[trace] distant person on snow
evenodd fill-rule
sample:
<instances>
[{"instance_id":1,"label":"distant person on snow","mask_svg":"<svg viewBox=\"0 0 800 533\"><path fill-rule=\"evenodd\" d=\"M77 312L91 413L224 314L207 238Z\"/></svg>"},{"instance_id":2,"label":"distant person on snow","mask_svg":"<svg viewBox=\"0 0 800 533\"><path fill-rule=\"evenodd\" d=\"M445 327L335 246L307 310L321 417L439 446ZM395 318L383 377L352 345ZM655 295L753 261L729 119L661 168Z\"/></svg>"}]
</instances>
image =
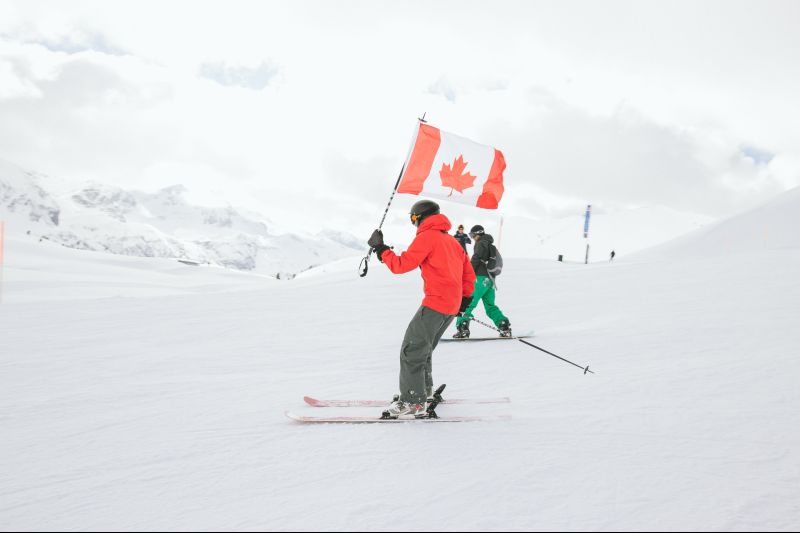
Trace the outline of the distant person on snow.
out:
<instances>
[{"instance_id":1,"label":"distant person on snow","mask_svg":"<svg viewBox=\"0 0 800 533\"><path fill-rule=\"evenodd\" d=\"M608 261L612 262L615 256L615 252L613 249L610 254L610 260Z\"/></svg>"},{"instance_id":2,"label":"distant person on snow","mask_svg":"<svg viewBox=\"0 0 800 533\"><path fill-rule=\"evenodd\" d=\"M367 242L378 258L395 274L406 273L419 267L424 281L424 300L409 324L404 337L400 354L400 397L390 405L387 411L390 418L424 416L426 411L426 400L433 396L432 353L443 334L452 322L454 316L463 311L470 302L476 277L468 257L457 242L448 233L452 226L446 216L440 213L439 205L429 200L422 200L415 203L410 210L410 220L417 228L416 237L406 251L398 256L385 245L382 232L376 229Z\"/></svg>"},{"instance_id":3,"label":"distant person on snow","mask_svg":"<svg viewBox=\"0 0 800 533\"><path fill-rule=\"evenodd\" d=\"M464 226L459 224L457 231L453 236L461 245L465 253L469 253L468 252L466 245L472 243L471 239L464 232Z\"/></svg>"},{"instance_id":4,"label":"distant person on snow","mask_svg":"<svg viewBox=\"0 0 800 533\"><path fill-rule=\"evenodd\" d=\"M470 231L470 235L475 241L471 263L477 277L471 303L457 319L457 331L453 338L468 338L470 334L469 324L473 311L477 306L482 299L486 313L500 331L500 337L512 337L510 322L495 303L495 283L487 268L490 258L496 256L496 249L493 244L493 237L485 232L482 225L474 225Z\"/></svg>"}]
</instances>

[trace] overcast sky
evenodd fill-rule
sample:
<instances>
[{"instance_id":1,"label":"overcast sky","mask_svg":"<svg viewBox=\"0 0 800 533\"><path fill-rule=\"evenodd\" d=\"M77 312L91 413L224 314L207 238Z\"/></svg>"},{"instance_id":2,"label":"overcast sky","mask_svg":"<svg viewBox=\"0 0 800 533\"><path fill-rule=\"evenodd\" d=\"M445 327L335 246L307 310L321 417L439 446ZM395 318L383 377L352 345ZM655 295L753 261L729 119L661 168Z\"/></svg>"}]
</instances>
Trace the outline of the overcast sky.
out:
<instances>
[{"instance_id":1,"label":"overcast sky","mask_svg":"<svg viewBox=\"0 0 800 533\"><path fill-rule=\"evenodd\" d=\"M606 209L655 205L718 217L738 212L800 183L800 2L645 2L379 2L282 2L0 1L0 159L69 179L92 180L150 191L181 182L198 204L246 206L302 230L326 227L364 234L377 225L407 151L416 118L425 112L433 125L503 150L508 165L501 214L538 216L580 212L587 202ZM391 216L400 218L413 198L401 198Z\"/></svg>"}]
</instances>

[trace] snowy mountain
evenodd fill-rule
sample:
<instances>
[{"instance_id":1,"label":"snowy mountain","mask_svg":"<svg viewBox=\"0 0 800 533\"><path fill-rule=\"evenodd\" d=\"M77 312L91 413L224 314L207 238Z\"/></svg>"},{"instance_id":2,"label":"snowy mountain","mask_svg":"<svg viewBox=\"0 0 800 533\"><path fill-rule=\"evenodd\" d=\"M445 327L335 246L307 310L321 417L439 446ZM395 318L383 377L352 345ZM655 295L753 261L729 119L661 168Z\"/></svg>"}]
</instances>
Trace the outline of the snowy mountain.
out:
<instances>
[{"instance_id":1,"label":"snowy mountain","mask_svg":"<svg viewBox=\"0 0 800 533\"><path fill-rule=\"evenodd\" d=\"M103 184L91 183L65 194L54 195L46 190L49 178L0 161L0 218L8 218L7 231L24 233L73 248L144 257L174 258L263 274L293 277L296 273L333 260L363 252L364 245L351 235L326 230L317 235L296 234L282 230L266 218L257 214L244 213L231 207L216 208L193 206L184 199L186 189L178 184L153 193L130 191Z\"/></svg>"},{"instance_id":2,"label":"snowy mountain","mask_svg":"<svg viewBox=\"0 0 800 533\"><path fill-rule=\"evenodd\" d=\"M41 187L37 183L38 176L32 172L23 170L0 160L0 214L12 220L48 226L59 226L60 209L56 201Z\"/></svg>"}]
</instances>

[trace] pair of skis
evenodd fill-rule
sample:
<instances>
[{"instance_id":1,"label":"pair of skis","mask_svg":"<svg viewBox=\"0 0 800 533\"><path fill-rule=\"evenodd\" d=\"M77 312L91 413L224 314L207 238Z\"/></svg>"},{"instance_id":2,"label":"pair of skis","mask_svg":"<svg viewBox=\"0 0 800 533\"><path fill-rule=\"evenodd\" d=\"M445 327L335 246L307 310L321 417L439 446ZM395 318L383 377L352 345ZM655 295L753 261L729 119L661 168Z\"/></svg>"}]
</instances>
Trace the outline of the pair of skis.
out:
<instances>
[{"instance_id":1,"label":"pair of skis","mask_svg":"<svg viewBox=\"0 0 800 533\"><path fill-rule=\"evenodd\" d=\"M445 342L443 343L454 342L480 342L484 341L507 340L512 340L525 339L533 337L533 335L518 335L520 336L502 337L477 337L455 338L443 338L438 342Z\"/></svg>"},{"instance_id":2,"label":"pair of skis","mask_svg":"<svg viewBox=\"0 0 800 533\"><path fill-rule=\"evenodd\" d=\"M303 416L286 411L286 416L295 421L305 423L395 423L418 422L461 422L507 420L511 419L511 415L463 416L450 416L440 417L431 409L435 415L422 418L401 418L395 419L376 417L350 416ZM385 407L389 403L385 400L326 400L305 396L304 400L308 405L319 408L334 407ZM500 404L510 403L510 398L504 397L477 399L441 399L441 393L446 385L442 385L434 396L438 401L434 404L434 408L439 405Z\"/></svg>"}]
</instances>

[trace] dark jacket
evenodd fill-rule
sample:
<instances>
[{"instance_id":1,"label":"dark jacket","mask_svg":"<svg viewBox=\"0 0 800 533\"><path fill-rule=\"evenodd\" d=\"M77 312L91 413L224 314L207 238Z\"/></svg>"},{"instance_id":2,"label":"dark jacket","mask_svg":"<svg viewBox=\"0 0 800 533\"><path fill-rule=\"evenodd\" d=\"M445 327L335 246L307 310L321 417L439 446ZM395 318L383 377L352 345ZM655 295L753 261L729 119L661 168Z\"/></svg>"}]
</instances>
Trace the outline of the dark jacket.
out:
<instances>
[{"instance_id":1,"label":"dark jacket","mask_svg":"<svg viewBox=\"0 0 800 533\"><path fill-rule=\"evenodd\" d=\"M477 240L473 248L473 254L471 259L471 263L475 272L476 276L489 276L486 264L490 257L493 241L493 237L488 234L483 234L479 240Z\"/></svg>"},{"instance_id":2,"label":"dark jacket","mask_svg":"<svg viewBox=\"0 0 800 533\"><path fill-rule=\"evenodd\" d=\"M460 233L456 232L453 236L461 245L465 252L467 252L466 245L472 243L472 241L466 233Z\"/></svg>"}]
</instances>

